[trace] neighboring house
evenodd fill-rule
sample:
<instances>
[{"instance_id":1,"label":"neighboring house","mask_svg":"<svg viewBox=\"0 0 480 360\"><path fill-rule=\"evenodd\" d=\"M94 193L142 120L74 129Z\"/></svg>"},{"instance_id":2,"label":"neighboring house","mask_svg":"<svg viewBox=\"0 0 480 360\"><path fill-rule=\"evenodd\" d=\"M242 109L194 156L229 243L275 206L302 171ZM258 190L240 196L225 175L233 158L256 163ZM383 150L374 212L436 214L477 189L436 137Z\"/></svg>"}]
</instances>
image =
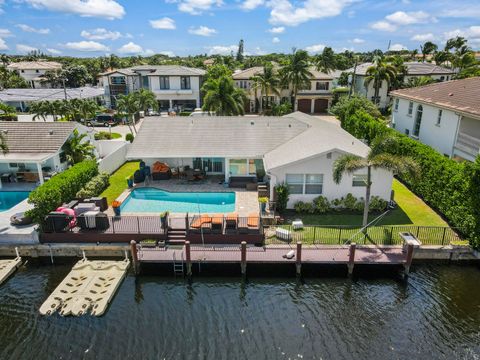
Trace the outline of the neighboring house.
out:
<instances>
[{"instance_id":1,"label":"neighboring house","mask_svg":"<svg viewBox=\"0 0 480 360\"><path fill-rule=\"evenodd\" d=\"M19 76L20 76L24 79L30 84L31 88L51 88L51 84L47 82L42 81L43 77L42 76L48 71L60 71L63 65L57 62L47 61L20 61L22 62L17 62L7 65L7 69L17 72Z\"/></svg>"},{"instance_id":2,"label":"neighboring house","mask_svg":"<svg viewBox=\"0 0 480 360\"><path fill-rule=\"evenodd\" d=\"M344 176L340 184L335 184L332 175L334 161L343 154L352 154L365 157L370 148L334 123L297 112L283 117L218 117L178 118L174 121L160 117L147 117L127 153L127 160L142 159L148 166L157 161L166 162L171 167L182 167L187 165L195 169L200 169L209 174L222 175L227 183L232 176L254 177L260 172L265 171L270 182L271 198L273 197L275 184L288 183L291 192L288 207L292 208L296 201L310 201L321 194L331 200L351 193L357 197L365 197L364 181L367 171L359 171L354 174ZM373 179L372 194L389 201L393 174L383 169L373 170Z\"/></svg>"},{"instance_id":3,"label":"neighboring house","mask_svg":"<svg viewBox=\"0 0 480 360\"><path fill-rule=\"evenodd\" d=\"M310 71L313 75L310 82L310 86L304 89L299 90L297 96L297 100L294 107L294 111L300 111L306 113L321 113L326 112L329 108L333 97L331 91L333 87L333 77L311 68ZM263 67L254 67L236 72L232 76L235 83L236 87L243 89L247 92L248 101L245 106L245 112L250 113L257 113L260 109L260 89L255 89L252 77L263 73ZM271 107L272 102L278 104L284 101L292 101L292 92L291 88L280 88L280 95L270 94L263 94L263 106L267 108Z\"/></svg>"},{"instance_id":4,"label":"neighboring house","mask_svg":"<svg viewBox=\"0 0 480 360\"><path fill-rule=\"evenodd\" d=\"M192 111L196 108L201 107L201 89L203 78L206 73L203 69L192 68L175 65L142 65L129 68L114 70L100 74L99 85L105 89L105 102L108 107L115 107L117 97L121 94L127 94L143 88L150 90L154 92L158 101L160 110L165 111L173 110L177 111L188 110Z\"/></svg>"},{"instance_id":5,"label":"neighboring house","mask_svg":"<svg viewBox=\"0 0 480 360\"><path fill-rule=\"evenodd\" d=\"M459 159L474 161L480 151L480 77L464 79L432 84L420 87L393 91L391 95L393 99L392 116L392 125L398 131L431 146L446 156Z\"/></svg>"},{"instance_id":6,"label":"neighboring house","mask_svg":"<svg viewBox=\"0 0 480 360\"><path fill-rule=\"evenodd\" d=\"M47 101L79 99L96 99L99 103L103 103L104 93L104 88L82 87L79 88L55 89L6 89L0 91L0 102L13 107L22 112L27 111L30 103L40 101Z\"/></svg>"},{"instance_id":7,"label":"neighboring house","mask_svg":"<svg viewBox=\"0 0 480 360\"><path fill-rule=\"evenodd\" d=\"M454 70L429 63L409 62L404 63L407 69L407 73L404 79L404 83L407 83L410 78L427 76L439 81L449 81L455 73ZM373 63L365 63L357 66L355 71L354 84L354 92L365 96L370 100L374 101L375 90L373 81L370 82L366 88L365 83L367 75L366 74L369 67L373 66ZM388 106L390 102L390 98L389 93L390 89L388 84L385 80L380 84L379 95L379 104L380 108L384 108ZM353 73L354 69L353 68L346 71Z\"/></svg>"}]
</instances>

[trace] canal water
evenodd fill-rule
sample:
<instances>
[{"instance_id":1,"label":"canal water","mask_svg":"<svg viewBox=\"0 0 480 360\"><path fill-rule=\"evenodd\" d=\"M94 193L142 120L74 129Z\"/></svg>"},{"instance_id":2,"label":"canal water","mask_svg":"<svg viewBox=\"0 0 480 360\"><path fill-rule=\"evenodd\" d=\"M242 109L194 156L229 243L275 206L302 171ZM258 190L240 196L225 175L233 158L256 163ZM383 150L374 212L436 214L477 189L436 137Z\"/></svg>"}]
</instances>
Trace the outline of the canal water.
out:
<instances>
[{"instance_id":1,"label":"canal water","mask_svg":"<svg viewBox=\"0 0 480 360\"><path fill-rule=\"evenodd\" d=\"M181 279L151 275L136 278L130 275L125 279L105 316L98 318L87 316L77 318L43 317L37 312L41 304L70 270L71 265L41 266L30 263L0 287L0 359L458 359L480 359L480 268L473 266L451 266L429 265L416 266L407 284L390 274L379 276L370 274L351 280L341 277L306 278L302 284L294 278L251 278L244 283L238 278L217 278L197 277L190 285Z\"/></svg>"}]
</instances>

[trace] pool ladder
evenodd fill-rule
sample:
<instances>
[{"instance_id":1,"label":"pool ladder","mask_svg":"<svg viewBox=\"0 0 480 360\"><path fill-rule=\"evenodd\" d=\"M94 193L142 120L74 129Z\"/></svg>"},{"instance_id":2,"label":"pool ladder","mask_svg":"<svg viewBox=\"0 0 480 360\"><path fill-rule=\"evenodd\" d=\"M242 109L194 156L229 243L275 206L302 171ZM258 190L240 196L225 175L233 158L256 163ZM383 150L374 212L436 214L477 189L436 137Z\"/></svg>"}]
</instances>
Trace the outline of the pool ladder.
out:
<instances>
[{"instance_id":1,"label":"pool ladder","mask_svg":"<svg viewBox=\"0 0 480 360\"><path fill-rule=\"evenodd\" d=\"M184 275L184 267L183 252L182 250L181 256L181 260L179 261L176 260L176 253L174 250L173 255L173 267L174 275Z\"/></svg>"}]
</instances>

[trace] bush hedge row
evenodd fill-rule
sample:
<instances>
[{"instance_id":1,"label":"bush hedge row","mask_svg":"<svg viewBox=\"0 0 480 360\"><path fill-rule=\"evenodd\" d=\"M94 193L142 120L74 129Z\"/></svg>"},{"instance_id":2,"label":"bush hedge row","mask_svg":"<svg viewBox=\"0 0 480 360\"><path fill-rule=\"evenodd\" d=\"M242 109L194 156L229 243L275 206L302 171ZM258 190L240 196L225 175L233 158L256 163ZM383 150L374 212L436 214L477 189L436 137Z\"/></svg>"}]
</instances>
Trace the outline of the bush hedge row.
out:
<instances>
[{"instance_id":1,"label":"bush hedge row","mask_svg":"<svg viewBox=\"0 0 480 360\"><path fill-rule=\"evenodd\" d=\"M361 213L363 212L365 203L363 197L358 199L350 193L344 197L330 201L323 196L318 196L311 202L305 202L299 201L294 204L295 211L299 213L322 214L333 212L338 212L345 211ZM382 212L387 208L388 202L377 196L372 196L370 199L369 208L369 212Z\"/></svg>"},{"instance_id":2,"label":"bush hedge row","mask_svg":"<svg viewBox=\"0 0 480 360\"><path fill-rule=\"evenodd\" d=\"M77 192L85 186L85 184L98 174L97 162L93 160L89 160L78 163L65 171L53 177L48 181L31 192L29 196L29 203L33 204L34 208L28 212L32 216L33 220L41 225L43 224L45 216L50 212L53 211L63 203L67 202L76 197Z\"/></svg>"},{"instance_id":3,"label":"bush hedge row","mask_svg":"<svg viewBox=\"0 0 480 360\"><path fill-rule=\"evenodd\" d=\"M81 190L76 193L76 198L88 198L95 197L102 193L109 185L109 179L110 177L108 173L100 173L89 181Z\"/></svg>"},{"instance_id":4,"label":"bush hedge row","mask_svg":"<svg viewBox=\"0 0 480 360\"><path fill-rule=\"evenodd\" d=\"M377 118L366 112L360 106L354 111L345 111L338 113L343 128L359 139L364 139L369 143L380 134L386 133L398 139L398 146L386 150L394 154L409 156L415 159L421 168L420 179L415 180L405 176L399 177L412 191L421 197L433 208L442 214L451 226L461 228L464 235L470 240L470 244L476 248L480 247L480 158L473 163L469 162L457 162L444 156L432 148L415 140L388 127L381 118Z\"/></svg>"}]
</instances>

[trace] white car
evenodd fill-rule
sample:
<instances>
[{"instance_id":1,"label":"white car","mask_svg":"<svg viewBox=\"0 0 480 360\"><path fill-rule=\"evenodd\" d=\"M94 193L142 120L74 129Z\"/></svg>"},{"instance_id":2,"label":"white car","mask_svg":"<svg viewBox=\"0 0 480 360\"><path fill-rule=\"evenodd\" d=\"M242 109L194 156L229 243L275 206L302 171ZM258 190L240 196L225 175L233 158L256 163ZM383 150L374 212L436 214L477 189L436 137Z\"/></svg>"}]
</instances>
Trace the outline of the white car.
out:
<instances>
[{"instance_id":1,"label":"white car","mask_svg":"<svg viewBox=\"0 0 480 360\"><path fill-rule=\"evenodd\" d=\"M189 114L191 115L188 116L192 117L209 116L215 116L215 112L202 111L202 110L197 108L196 110Z\"/></svg>"}]
</instances>

